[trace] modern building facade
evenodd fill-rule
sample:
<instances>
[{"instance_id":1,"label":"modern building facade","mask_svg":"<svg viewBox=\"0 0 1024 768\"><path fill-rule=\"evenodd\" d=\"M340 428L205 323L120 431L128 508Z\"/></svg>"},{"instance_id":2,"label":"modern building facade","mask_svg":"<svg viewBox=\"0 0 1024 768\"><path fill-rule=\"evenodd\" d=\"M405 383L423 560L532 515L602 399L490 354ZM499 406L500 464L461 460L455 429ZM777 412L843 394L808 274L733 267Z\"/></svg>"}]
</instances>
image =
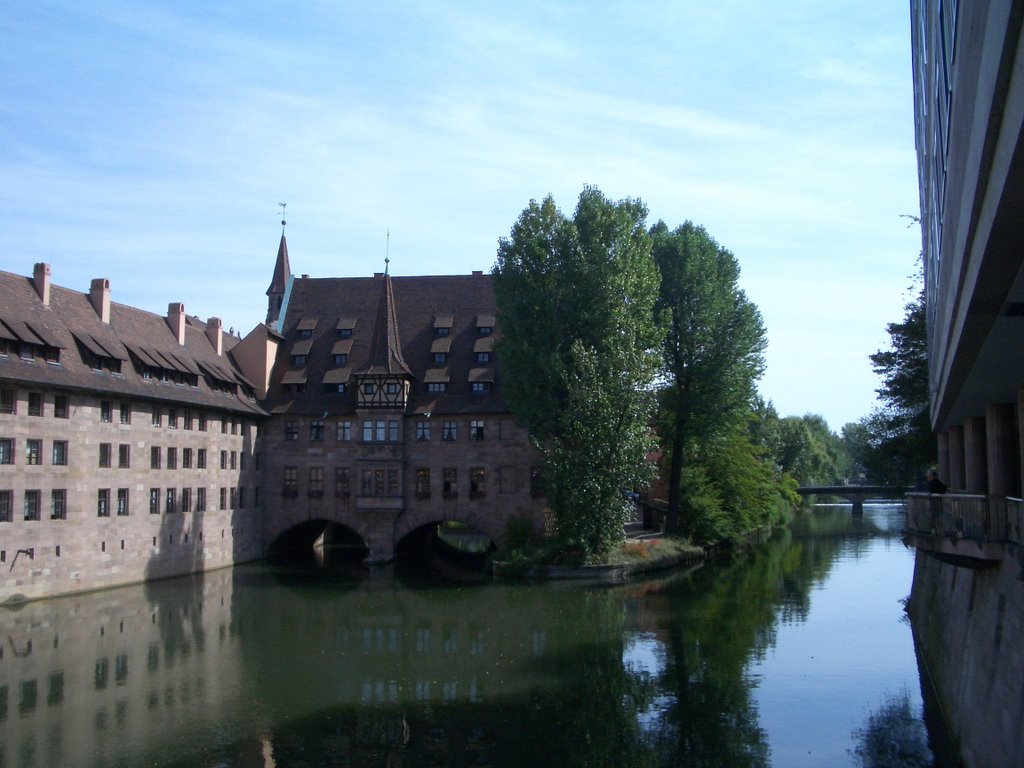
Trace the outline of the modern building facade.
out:
<instances>
[{"instance_id":1,"label":"modern building facade","mask_svg":"<svg viewBox=\"0 0 1024 768\"><path fill-rule=\"evenodd\" d=\"M283 542L311 547L331 522L360 536L374 561L389 560L406 534L442 521L460 521L500 542L512 517L540 530L544 526L538 456L502 397L494 344L499 329L490 275L312 279L292 276L283 233L268 297L268 318L242 340L222 332L220 319L198 320L174 302L163 317L111 301L110 280L95 279L87 293L52 285L49 265L37 263L32 278L0 272L0 602L90 589L215 568L261 557Z\"/></svg>"},{"instance_id":2,"label":"modern building facade","mask_svg":"<svg viewBox=\"0 0 1024 768\"><path fill-rule=\"evenodd\" d=\"M915 111L925 269L932 427L938 436L939 471L951 490L943 495L909 494L906 542L917 548L913 589L908 608L923 665L965 767L1024 765L1024 700L1021 695L1024 661L1019 642L1024 626L1024 504L1020 499L1024 481L1024 169L1024 1L911 0Z\"/></svg>"}]
</instances>

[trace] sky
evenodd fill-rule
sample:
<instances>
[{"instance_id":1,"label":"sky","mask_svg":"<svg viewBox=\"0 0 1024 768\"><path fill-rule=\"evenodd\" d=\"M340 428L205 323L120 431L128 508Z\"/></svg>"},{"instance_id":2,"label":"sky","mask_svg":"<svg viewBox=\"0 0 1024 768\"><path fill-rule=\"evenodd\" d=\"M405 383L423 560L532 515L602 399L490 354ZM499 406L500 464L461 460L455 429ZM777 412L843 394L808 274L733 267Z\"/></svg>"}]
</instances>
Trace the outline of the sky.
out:
<instances>
[{"instance_id":1,"label":"sky","mask_svg":"<svg viewBox=\"0 0 1024 768\"><path fill-rule=\"evenodd\" d=\"M461 274L493 268L498 244L530 201L550 195L569 216L584 185L596 185L611 199L640 198L649 209L648 223L695 221L736 256L741 268L740 286L761 311L769 342L760 392L783 415L823 414L834 431L875 409L878 381L867 356L888 345L887 323L900 320L909 301L921 246L913 128L908 4L851 1L643 0L632 2L478 2L308 0L304 2L33 2L5 3L0 27L0 270L31 276L34 262L50 262L54 283L86 292L93 277L110 278L113 300L163 314L171 301L245 334L265 318L267 291L281 232L279 202L285 202L291 270L314 277L370 276L389 258L392 275Z\"/></svg>"}]
</instances>

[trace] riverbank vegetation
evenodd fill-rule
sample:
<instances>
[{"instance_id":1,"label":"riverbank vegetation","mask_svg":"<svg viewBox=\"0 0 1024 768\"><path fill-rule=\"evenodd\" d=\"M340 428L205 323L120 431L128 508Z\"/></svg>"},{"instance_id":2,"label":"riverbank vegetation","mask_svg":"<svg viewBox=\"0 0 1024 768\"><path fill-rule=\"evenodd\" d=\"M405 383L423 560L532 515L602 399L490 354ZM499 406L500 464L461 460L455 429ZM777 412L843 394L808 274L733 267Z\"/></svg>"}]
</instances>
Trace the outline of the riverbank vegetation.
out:
<instances>
[{"instance_id":1,"label":"riverbank vegetation","mask_svg":"<svg viewBox=\"0 0 1024 768\"><path fill-rule=\"evenodd\" d=\"M646 492L659 472L667 503L666 534L699 544L741 539L747 532L780 522L783 512L797 502L795 479L781 458L777 424L765 424L767 408L756 399L756 382L764 370L765 332L759 311L738 286L739 262L701 227L688 221L672 230L662 221L647 230L645 205L638 200L609 201L597 188L584 188L572 217L562 214L551 197L529 203L499 246L493 281L503 329L498 358L508 403L544 457L544 483L553 524L552 537L534 548L534 555L549 562L605 563L621 545L634 494Z\"/></svg>"}]
</instances>

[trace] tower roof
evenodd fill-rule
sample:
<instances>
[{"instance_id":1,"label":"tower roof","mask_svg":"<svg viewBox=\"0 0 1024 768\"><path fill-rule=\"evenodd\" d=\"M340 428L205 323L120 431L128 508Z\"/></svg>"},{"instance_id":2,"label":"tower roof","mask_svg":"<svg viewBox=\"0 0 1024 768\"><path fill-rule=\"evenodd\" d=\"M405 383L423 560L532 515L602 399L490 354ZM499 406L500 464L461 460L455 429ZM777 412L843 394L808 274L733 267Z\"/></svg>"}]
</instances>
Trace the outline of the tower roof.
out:
<instances>
[{"instance_id":1,"label":"tower roof","mask_svg":"<svg viewBox=\"0 0 1024 768\"><path fill-rule=\"evenodd\" d=\"M382 278L382 288L377 310L377 316L370 351L369 367L360 373L365 375L402 374L412 377L412 372L403 357L394 300L391 278L386 271Z\"/></svg>"},{"instance_id":2,"label":"tower roof","mask_svg":"<svg viewBox=\"0 0 1024 768\"><path fill-rule=\"evenodd\" d=\"M288 255L287 242L284 232L282 232L273 275L271 283L266 292L266 295L283 294L286 287L287 280L291 273Z\"/></svg>"}]
</instances>

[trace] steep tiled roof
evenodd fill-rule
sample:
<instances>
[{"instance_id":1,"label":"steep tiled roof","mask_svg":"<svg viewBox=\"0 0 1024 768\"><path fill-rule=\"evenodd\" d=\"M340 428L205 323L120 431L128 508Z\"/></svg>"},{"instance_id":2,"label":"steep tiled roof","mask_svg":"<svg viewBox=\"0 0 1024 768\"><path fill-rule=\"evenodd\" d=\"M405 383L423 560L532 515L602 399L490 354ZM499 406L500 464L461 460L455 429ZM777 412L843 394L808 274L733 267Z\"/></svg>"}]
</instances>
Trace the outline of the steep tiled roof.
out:
<instances>
[{"instance_id":1,"label":"steep tiled roof","mask_svg":"<svg viewBox=\"0 0 1024 768\"><path fill-rule=\"evenodd\" d=\"M457 413L494 413L507 411L492 356L491 362L477 363L477 354L483 350L475 348L481 336L477 317L494 318L496 308L490 275L477 273L472 275L443 276L340 278L298 278L292 284L290 301L281 329L285 338L272 377L265 408L276 412L345 414L355 412L354 377L374 369L413 377L408 412ZM289 391L283 381L290 371L306 377L304 392ZM305 357L292 364L291 346L304 338L312 342ZM349 382L345 393L326 393L323 386ZM319 319L313 332L299 332L299 324L311 318ZM448 383L444 393L427 391L427 381ZM491 385L490 391L472 392L471 372L475 381ZM435 362L435 354L442 352L447 346L447 356L443 363ZM380 359L381 341L389 352L389 360ZM382 296L392 309L381 313ZM335 355L345 354L344 363L335 363ZM433 347L439 337L451 342ZM438 328L448 329L448 336L441 336ZM351 337L345 336L342 329L350 329ZM294 373L287 380L296 383ZM350 343L339 346L340 339Z\"/></svg>"},{"instance_id":2,"label":"steep tiled roof","mask_svg":"<svg viewBox=\"0 0 1024 768\"><path fill-rule=\"evenodd\" d=\"M382 285L370 350L369 364L365 370L360 370L362 374L376 375L387 374L413 376L402 355L401 343L390 275L385 274L382 279Z\"/></svg>"},{"instance_id":3,"label":"steep tiled roof","mask_svg":"<svg viewBox=\"0 0 1024 768\"><path fill-rule=\"evenodd\" d=\"M185 345L179 345L165 317L114 302L110 303L110 323L102 323L92 305L88 294L52 285L49 306L44 306L30 278L0 271L0 323L21 339L21 325L28 325L45 344L60 349L58 365L40 359L24 360L16 353L0 355L0 378L24 383L143 398L258 414L264 412L244 395L227 394L209 386L208 378L230 384L244 382L244 378L226 354L218 357L206 333L206 324L192 318L185 319ZM141 373L141 364L197 377L196 386L146 379ZM120 374L93 369L86 360L86 354L122 361ZM225 349L231 346L225 333Z\"/></svg>"}]
</instances>

